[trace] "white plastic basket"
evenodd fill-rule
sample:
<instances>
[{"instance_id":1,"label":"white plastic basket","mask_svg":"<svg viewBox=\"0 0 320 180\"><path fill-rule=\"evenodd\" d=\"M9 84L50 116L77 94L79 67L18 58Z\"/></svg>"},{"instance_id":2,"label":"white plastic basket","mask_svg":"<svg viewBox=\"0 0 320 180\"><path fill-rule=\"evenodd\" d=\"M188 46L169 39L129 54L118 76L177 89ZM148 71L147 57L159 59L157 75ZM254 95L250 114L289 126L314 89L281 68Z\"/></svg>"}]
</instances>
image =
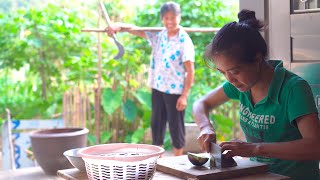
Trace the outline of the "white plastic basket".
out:
<instances>
[{"instance_id":1,"label":"white plastic basket","mask_svg":"<svg viewBox=\"0 0 320 180\"><path fill-rule=\"evenodd\" d=\"M105 180L109 179L114 180L143 180L152 179L156 168L157 160L160 155L164 153L164 149L160 147L152 145L141 144L114 143L116 144L109 144L93 146L85 148L79 150L78 155L82 157L85 162L86 170L89 180Z\"/></svg>"}]
</instances>

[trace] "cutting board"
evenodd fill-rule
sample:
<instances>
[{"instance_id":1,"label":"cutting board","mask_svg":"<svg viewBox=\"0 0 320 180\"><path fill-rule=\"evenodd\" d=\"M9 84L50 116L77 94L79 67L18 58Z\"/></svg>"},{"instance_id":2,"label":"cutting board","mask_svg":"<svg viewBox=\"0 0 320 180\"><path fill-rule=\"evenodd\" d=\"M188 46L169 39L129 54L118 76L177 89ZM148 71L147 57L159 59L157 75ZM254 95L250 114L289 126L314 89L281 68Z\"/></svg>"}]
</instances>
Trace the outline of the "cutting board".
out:
<instances>
[{"instance_id":1,"label":"cutting board","mask_svg":"<svg viewBox=\"0 0 320 180\"><path fill-rule=\"evenodd\" d=\"M188 159L186 154L185 156L168 157L158 159L157 164L157 170L166 173L185 179L200 180L216 180L233 178L251 175L261 173L267 172L267 164L250 161L248 158L234 157L234 158L238 165L234 167L224 168L219 169L217 168L210 169L210 165L209 161L205 165L198 167L191 164Z\"/></svg>"}]
</instances>

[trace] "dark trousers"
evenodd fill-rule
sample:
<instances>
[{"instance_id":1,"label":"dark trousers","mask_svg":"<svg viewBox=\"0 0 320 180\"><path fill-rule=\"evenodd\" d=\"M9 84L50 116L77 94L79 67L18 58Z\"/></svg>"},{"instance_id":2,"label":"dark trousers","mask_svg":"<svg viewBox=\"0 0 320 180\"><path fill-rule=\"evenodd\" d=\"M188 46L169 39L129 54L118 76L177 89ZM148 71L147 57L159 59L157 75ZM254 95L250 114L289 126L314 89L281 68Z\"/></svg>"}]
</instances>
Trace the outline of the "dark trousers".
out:
<instances>
[{"instance_id":1,"label":"dark trousers","mask_svg":"<svg viewBox=\"0 0 320 180\"><path fill-rule=\"evenodd\" d=\"M176 108L176 104L178 99L181 95L171 94L167 94L154 89L152 89L152 110L151 123L152 135L153 145L163 145L165 135L167 120L169 124L169 129L173 146L178 149L183 148L185 144L185 134L184 117L185 111L178 111Z\"/></svg>"}]
</instances>

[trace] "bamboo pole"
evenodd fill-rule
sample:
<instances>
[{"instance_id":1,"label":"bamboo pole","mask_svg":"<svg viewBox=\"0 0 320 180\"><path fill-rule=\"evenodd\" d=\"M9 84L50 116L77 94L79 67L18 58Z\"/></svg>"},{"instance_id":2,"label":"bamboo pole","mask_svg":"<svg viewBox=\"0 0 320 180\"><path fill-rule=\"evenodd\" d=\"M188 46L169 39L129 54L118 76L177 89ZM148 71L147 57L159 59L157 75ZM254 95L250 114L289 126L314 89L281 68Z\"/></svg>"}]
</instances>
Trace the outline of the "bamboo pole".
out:
<instances>
[{"instance_id":1,"label":"bamboo pole","mask_svg":"<svg viewBox=\"0 0 320 180\"><path fill-rule=\"evenodd\" d=\"M77 116L76 111L77 113L76 100L76 95L75 88L73 88L72 96L73 96L72 106L73 108L73 113L71 126L73 127L76 121Z\"/></svg>"},{"instance_id":2,"label":"bamboo pole","mask_svg":"<svg viewBox=\"0 0 320 180\"><path fill-rule=\"evenodd\" d=\"M87 121L89 121L88 127L90 128L90 132L93 132L94 130L94 124L92 122L92 117L91 110L90 99L88 98L86 99L87 109L87 113L88 111L87 116Z\"/></svg>"},{"instance_id":3,"label":"bamboo pole","mask_svg":"<svg viewBox=\"0 0 320 180\"><path fill-rule=\"evenodd\" d=\"M9 145L10 157L10 161L11 169L15 170L16 169L14 157L14 148L12 135L11 131L12 133L11 124L11 113L9 109L7 107L6 109L7 117L8 127L7 125L8 129L8 137L9 143L8 141Z\"/></svg>"},{"instance_id":4,"label":"bamboo pole","mask_svg":"<svg viewBox=\"0 0 320 180\"><path fill-rule=\"evenodd\" d=\"M74 99L73 95L73 91L74 90L70 89L68 95L68 127L72 127L73 119L73 111L74 113L73 108L73 97Z\"/></svg>"},{"instance_id":5,"label":"bamboo pole","mask_svg":"<svg viewBox=\"0 0 320 180\"><path fill-rule=\"evenodd\" d=\"M71 111L72 117L71 115L70 127L74 127L73 126L75 119L75 114L74 116L75 108L75 102L74 104L75 97L74 93L74 89L73 87L70 93L71 93L70 99L70 103L69 101L70 105L71 109L72 107Z\"/></svg>"},{"instance_id":6,"label":"bamboo pole","mask_svg":"<svg viewBox=\"0 0 320 180\"><path fill-rule=\"evenodd\" d=\"M64 118L64 123L65 127L69 127L70 125L70 110L71 112L69 102L70 96L69 91L71 90L68 90L64 95L64 101L63 105L64 103L63 111L65 112L64 115L63 120Z\"/></svg>"},{"instance_id":7,"label":"bamboo pole","mask_svg":"<svg viewBox=\"0 0 320 180\"><path fill-rule=\"evenodd\" d=\"M77 126L82 127L82 123L84 115L83 117L84 113L83 104L83 94L82 90L80 90L79 99L80 100L79 103L80 101L79 108L80 108L79 115L79 123L78 121L79 125Z\"/></svg>"},{"instance_id":8,"label":"bamboo pole","mask_svg":"<svg viewBox=\"0 0 320 180\"><path fill-rule=\"evenodd\" d=\"M67 104L66 106L67 100L67 93L66 91L63 95L63 117L62 115L64 124L65 128L67 125L67 119L68 121L67 116Z\"/></svg>"},{"instance_id":9,"label":"bamboo pole","mask_svg":"<svg viewBox=\"0 0 320 180\"><path fill-rule=\"evenodd\" d=\"M80 118L82 117L80 117L81 113L81 93L79 89L79 87L76 88L77 92L76 90L77 94L76 92L77 98L77 102L76 100L77 104L77 114L76 112L77 116L76 123L75 122L75 127L79 127Z\"/></svg>"},{"instance_id":10,"label":"bamboo pole","mask_svg":"<svg viewBox=\"0 0 320 180\"><path fill-rule=\"evenodd\" d=\"M87 113L86 109L87 111L86 105L88 104L86 103L87 95L85 89L84 92L82 102L82 107L83 111L82 118L83 116L81 123L81 127L86 127L86 122L85 124L87 117Z\"/></svg>"},{"instance_id":11,"label":"bamboo pole","mask_svg":"<svg viewBox=\"0 0 320 180\"><path fill-rule=\"evenodd\" d=\"M71 94L69 89L66 94L66 111L65 109L66 113L65 126L68 127L70 127L71 120L72 120L70 115L72 111L72 107L70 105L70 97L71 99L70 94Z\"/></svg>"},{"instance_id":12,"label":"bamboo pole","mask_svg":"<svg viewBox=\"0 0 320 180\"><path fill-rule=\"evenodd\" d=\"M213 32L217 32L221 29L219 28L209 28L211 27L205 28L193 28L183 27L183 31L184 30L187 32L193 33L197 32L206 33ZM164 27L136 27L132 28L124 28L131 31L149 31L156 32L161 31L165 29ZM107 32L107 29L98 29L86 28L81 30L83 32Z\"/></svg>"},{"instance_id":13,"label":"bamboo pole","mask_svg":"<svg viewBox=\"0 0 320 180\"><path fill-rule=\"evenodd\" d=\"M79 87L75 88L77 89L77 102L76 100L77 104L77 120L75 126L75 127L79 127L80 125L80 121L81 115L80 117L81 113L81 92Z\"/></svg>"},{"instance_id":14,"label":"bamboo pole","mask_svg":"<svg viewBox=\"0 0 320 180\"><path fill-rule=\"evenodd\" d=\"M69 110L68 117L69 115L68 122L68 127L71 127L73 122L73 114L74 110L73 107L74 109L73 104L73 89L71 89L73 88L69 89L68 94L68 102L67 100L68 104L67 105Z\"/></svg>"},{"instance_id":15,"label":"bamboo pole","mask_svg":"<svg viewBox=\"0 0 320 180\"><path fill-rule=\"evenodd\" d=\"M95 127L96 129L95 128L96 141L97 139L96 143L99 144L100 140L100 114L101 96L101 53L102 55L101 48L101 33L97 33L98 39L97 47L98 49L98 74L97 83L97 87L95 95ZM99 7L98 9L99 14L98 21L98 28L100 28L101 15L101 11Z\"/></svg>"},{"instance_id":16,"label":"bamboo pole","mask_svg":"<svg viewBox=\"0 0 320 180\"><path fill-rule=\"evenodd\" d=\"M74 117L72 125L73 127L77 126L77 124L79 117L79 93L78 88L74 88L73 92L74 98L74 103L73 101L74 105L73 103L74 107L74 114L73 118Z\"/></svg>"},{"instance_id":17,"label":"bamboo pole","mask_svg":"<svg viewBox=\"0 0 320 180\"><path fill-rule=\"evenodd\" d=\"M81 124L83 116L82 117L83 113L83 106L82 105L83 99L82 95L83 96L82 92L79 87L79 97L78 95L79 99L79 113L78 118L79 116L78 121L78 126L76 127L81 127Z\"/></svg>"}]
</instances>

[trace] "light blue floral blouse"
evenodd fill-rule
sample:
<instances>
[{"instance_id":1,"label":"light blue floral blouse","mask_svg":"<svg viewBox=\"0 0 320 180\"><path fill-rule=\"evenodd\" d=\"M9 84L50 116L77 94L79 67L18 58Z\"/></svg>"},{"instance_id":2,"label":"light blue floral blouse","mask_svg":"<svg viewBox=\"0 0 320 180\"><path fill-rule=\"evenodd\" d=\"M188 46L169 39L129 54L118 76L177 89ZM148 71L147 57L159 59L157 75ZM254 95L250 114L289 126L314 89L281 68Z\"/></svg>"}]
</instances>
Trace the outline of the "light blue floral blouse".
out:
<instances>
[{"instance_id":1,"label":"light blue floral blouse","mask_svg":"<svg viewBox=\"0 0 320 180\"><path fill-rule=\"evenodd\" d=\"M170 94L182 94L184 86L184 82L186 73L185 68L183 63L187 61L194 62L195 51L194 50L194 46L190 37L184 30L180 29L178 34L176 36L168 38L167 30L162 30L164 31L154 33L150 32L146 32L147 38L152 48L152 59L150 63L150 66L148 83L150 87L159 91Z\"/></svg>"}]
</instances>

